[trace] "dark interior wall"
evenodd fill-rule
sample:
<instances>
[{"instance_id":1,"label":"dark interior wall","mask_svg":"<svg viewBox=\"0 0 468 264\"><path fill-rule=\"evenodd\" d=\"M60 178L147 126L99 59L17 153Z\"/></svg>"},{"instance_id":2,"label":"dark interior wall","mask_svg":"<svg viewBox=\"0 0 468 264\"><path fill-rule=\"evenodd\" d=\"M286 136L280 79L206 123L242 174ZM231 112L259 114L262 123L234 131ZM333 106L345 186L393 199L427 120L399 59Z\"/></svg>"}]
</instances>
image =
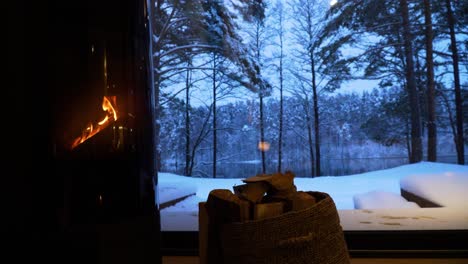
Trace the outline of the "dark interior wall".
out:
<instances>
[{"instance_id":1,"label":"dark interior wall","mask_svg":"<svg viewBox=\"0 0 468 264\"><path fill-rule=\"evenodd\" d=\"M52 120L50 116L50 102L48 80L48 66L47 55L44 51L47 46L46 40L47 10L38 5L36 8L28 3L20 1L9 1L7 11L7 48L3 50L7 58L6 65L7 72L3 87L2 106L3 118L2 122L3 151L5 176L8 200L4 200L8 209L5 219L8 225L2 225L2 231L21 231L31 227L32 222L45 227L51 222L49 218L50 213L45 210L41 213L33 212L38 204L48 204L54 185L51 164L52 151L50 134L52 125ZM36 221L31 221L32 214L37 217ZM50 175L46 177L40 175Z\"/></svg>"},{"instance_id":2,"label":"dark interior wall","mask_svg":"<svg viewBox=\"0 0 468 264\"><path fill-rule=\"evenodd\" d=\"M47 8L41 5L22 1L8 1L4 12L7 16L7 47L3 51L7 58L4 66L7 70L6 79L3 84L2 107L3 116L2 120L3 156L2 162L3 172L2 183L4 198L2 202L2 224L0 228L2 232L2 244L7 246L1 257L7 259L10 255L17 259L26 257L26 252L37 255L41 259L43 249L54 244L57 227L55 209L60 203L60 191L61 185L53 172L53 153L51 133L52 129L52 119L50 115L50 97L47 54ZM43 242L35 247L34 239Z\"/></svg>"}]
</instances>

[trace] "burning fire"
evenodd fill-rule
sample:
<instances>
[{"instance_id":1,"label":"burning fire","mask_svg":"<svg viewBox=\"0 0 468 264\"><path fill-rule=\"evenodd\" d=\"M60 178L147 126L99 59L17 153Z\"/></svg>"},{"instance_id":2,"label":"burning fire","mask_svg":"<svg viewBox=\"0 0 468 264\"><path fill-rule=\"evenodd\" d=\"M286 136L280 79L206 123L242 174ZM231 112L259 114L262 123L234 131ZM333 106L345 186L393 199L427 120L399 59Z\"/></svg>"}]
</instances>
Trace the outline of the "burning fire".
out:
<instances>
[{"instance_id":1,"label":"burning fire","mask_svg":"<svg viewBox=\"0 0 468 264\"><path fill-rule=\"evenodd\" d=\"M85 141L95 135L106 127L110 122L109 120L116 121L118 117L117 112L114 107L116 104L116 96L109 97L104 95L103 99L102 108L107 113L105 117L94 125L90 122L88 126L82 131L82 135L76 138L71 146L71 150L77 146Z\"/></svg>"}]
</instances>

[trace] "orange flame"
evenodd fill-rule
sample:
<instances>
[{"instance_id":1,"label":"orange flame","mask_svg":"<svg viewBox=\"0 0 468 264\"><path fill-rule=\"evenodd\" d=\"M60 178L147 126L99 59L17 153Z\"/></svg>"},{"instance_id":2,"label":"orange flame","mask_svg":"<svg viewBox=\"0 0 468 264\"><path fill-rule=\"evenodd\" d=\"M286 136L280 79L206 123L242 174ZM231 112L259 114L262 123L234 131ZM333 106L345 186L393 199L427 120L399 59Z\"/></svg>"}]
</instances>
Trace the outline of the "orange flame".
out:
<instances>
[{"instance_id":1,"label":"orange flame","mask_svg":"<svg viewBox=\"0 0 468 264\"><path fill-rule=\"evenodd\" d=\"M270 148L270 143L265 141L260 141L258 144L258 149L263 152L265 152L269 150Z\"/></svg>"},{"instance_id":2,"label":"orange flame","mask_svg":"<svg viewBox=\"0 0 468 264\"><path fill-rule=\"evenodd\" d=\"M95 135L106 127L111 122L108 120L112 119L114 121L118 119L117 112L114 107L116 103L116 97L114 96L111 97L105 96L103 98L102 109L107 112L106 116L100 121L95 125L89 123L87 127L82 131L82 135L76 138L71 146L71 150L77 146Z\"/></svg>"}]
</instances>

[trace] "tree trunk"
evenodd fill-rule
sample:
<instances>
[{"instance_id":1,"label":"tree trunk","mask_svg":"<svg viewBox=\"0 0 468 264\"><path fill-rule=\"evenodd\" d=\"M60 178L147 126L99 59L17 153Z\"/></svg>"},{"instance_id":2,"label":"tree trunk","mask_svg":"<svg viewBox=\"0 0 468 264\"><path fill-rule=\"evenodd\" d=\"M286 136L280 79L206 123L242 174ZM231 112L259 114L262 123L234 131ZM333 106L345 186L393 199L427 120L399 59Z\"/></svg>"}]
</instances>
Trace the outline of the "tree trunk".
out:
<instances>
[{"instance_id":1,"label":"tree trunk","mask_svg":"<svg viewBox=\"0 0 468 264\"><path fill-rule=\"evenodd\" d=\"M267 146L266 148L267 143L265 140L265 133L264 128L265 130L264 117L264 105L263 100L265 91L259 88L259 110L260 118L259 122L260 130L260 141L259 148L261 153L262 173L265 174L266 172L266 159L265 154L266 156ZM255 30L256 28L255 35L256 60L260 65L261 57L260 34L260 30L263 26L261 20L256 21Z\"/></svg>"},{"instance_id":2,"label":"tree trunk","mask_svg":"<svg viewBox=\"0 0 468 264\"><path fill-rule=\"evenodd\" d=\"M426 131L425 132L426 126L425 128L424 122L428 120L423 119L423 115L424 117L427 113L427 103L426 99L427 99L426 83L424 78L425 74L422 66L421 65L421 61L419 58L419 52L418 50L414 50L414 54L413 60L415 64L415 72L416 88L418 96L419 102L419 107L421 123L421 138L423 139L425 135ZM426 94L426 97L421 96ZM423 154L422 157L424 156Z\"/></svg>"},{"instance_id":3,"label":"tree trunk","mask_svg":"<svg viewBox=\"0 0 468 264\"><path fill-rule=\"evenodd\" d=\"M457 132L455 122L452 114L452 110L451 110L449 101L446 95L442 92L440 92L440 96L442 99L445 106L447 110L446 110L448 114L449 122L451 129L453 137L454 143L456 146L457 142Z\"/></svg>"},{"instance_id":4,"label":"tree trunk","mask_svg":"<svg viewBox=\"0 0 468 264\"><path fill-rule=\"evenodd\" d=\"M409 22L409 14L407 0L400 0L400 4L402 19L404 46L406 65L406 72L405 76L409 95L409 100L411 111L411 154L410 163L416 163L422 161L422 150L421 127L418 92L417 90L414 72L413 49L411 41L412 39Z\"/></svg>"},{"instance_id":5,"label":"tree trunk","mask_svg":"<svg viewBox=\"0 0 468 264\"><path fill-rule=\"evenodd\" d=\"M311 175L313 178L316 174L315 170L314 153L313 151L314 147L312 136L312 130L311 117L309 112L310 108L308 101L309 100L306 96L304 108L306 116L307 133L308 137L309 153L309 154L311 170Z\"/></svg>"},{"instance_id":6,"label":"tree trunk","mask_svg":"<svg viewBox=\"0 0 468 264\"><path fill-rule=\"evenodd\" d=\"M410 121L408 120L405 125L406 127L405 140L407 149L408 159L409 160L411 159L412 155L411 143L409 129L410 131L409 125Z\"/></svg>"},{"instance_id":7,"label":"tree trunk","mask_svg":"<svg viewBox=\"0 0 468 264\"><path fill-rule=\"evenodd\" d=\"M212 110L211 107L208 110L208 114L202 124L198 135L193 142L193 145L191 149L191 153L190 170L189 168L190 175L192 175L195 162L195 160L196 152L200 145L205 139L208 136L209 132L209 122L211 119Z\"/></svg>"},{"instance_id":8,"label":"tree trunk","mask_svg":"<svg viewBox=\"0 0 468 264\"><path fill-rule=\"evenodd\" d=\"M153 176L157 178L157 174L160 170L161 166L161 150L159 146L160 142L160 110L161 112L159 100L160 94L160 75L154 73L154 69L160 69L160 60L159 56L153 56L156 50L159 51L158 48L153 47L153 35L155 34L153 26L149 25L151 29L150 43L149 45L150 67L151 73L149 78L153 87L153 98L149 100L153 100L154 108L153 118L154 138L154 142L153 146L156 148L155 153L155 169L156 175ZM155 5L151 5L150 10L150 14L157 14Z\"/></svg>"},{"instance_id":9,"label":"tree trunk","mask_svg":"<svg viewBox=\"0 0 468 264\"><path fill-rule=\"evenodd\" d=\"M457 160L458 164L465 164L464 157L464 148L463 125L463 112L462 108L463 102L461 94L460 76L459 69L459 60L455 32L455 22L452 9L450 0L446 0L445 3L446 3L448 23L450 34L452 56L453 70L454 75L455 97L456 119L456 138L455 138L457 154Z\"/></svg>"},{"instance_id":10,"label":"tree trunk","mask_svg":"<svg viewBox=\"0 0 468 264\"><path fill-rule=\"evenodd\" d=\"M217 112L216 105L217 101L216 92L217 94L216 87L216 55L217 54L213 53L213 60L212 79L213 101L213 126L212 124L213 130L213 168L212 170L213 174L213 178L216 178L217 168Z\"/></svg>"},{"instance_id":11,"label":"tree trunk","mask_svg":"<svg viewBox=\"0 0 468 264\"><path fill-rule=\"evenodd\" d=\"M320 124L319 119L319 115L318 96L317 91L316 78L315 65L314 56L311 51L310 56L311 56L311 60L312 82L313 97L314 119L314 123L315 141L315 145L316 171L315 175L317 176L321 176L321 166L320 161L321 157L320 150L320 131L319 126Z\"/></svg>"},{"instance_id":12,"label":"tree trunk","mask_svg":"<svg viewBox=\"0 0 468 264\"><path fill-rule=\"evenodd\" d=\"M262 167L262 173L265 174L266 172L266 162L265 155L266 149L264 148L266 141L265 143L264 126L264 116L263 97L263 91L260 91L259 105L260 119L260 142L262 145L262 147L260 149L261 153Z\"/></svg>"},{"instance_id":13,"label":"tree trunk","mask_svg":"<svg viewBox=\"0 0 468 264\"><path fill-rule=\"evenodd\" d=\"M284 112L283 105L283 53L282 36L280 36L281 47L280 56L279 76L280 82L280 96L279 100L280 100L279 122L279 126L278 147L278 166L277 171L281 173L282 165L282 155L283 133L283 110Z\"/></svg>"},{"instance_id":14,"label":"tree trunk","mask_svg":"<svg viewBox=\"0 0 468 264\"><path fill-rule=\"evenodd\" d=\"M188 68L191 66L191 62L189 61L187 70L186 75L186 94L185 115L185 135L186 139L185 146L185 160L184 175L189 176L191 176L190 166L191 158L190 152L191 140L190 113L190 96L191 74L191 70Z\"/></svg>"},{"instance_id":15,"label":"tree trunk","mask_svg":"<svg viewBox=\"0 0 468 264\"><path fill-rule=\"evenodd\" d=\"M280 53L279 58L279 66L280 96L279 101L280 99L279 123L278 150L278 163L277 172L281 172L282 168L283 134L283 118L284 110L283 87L284 83L283 70L284 48L284 44L283 40L284 34L283 10L281 2L277 2L277 6L279 14L279 19L278 23L279 29L278 33Z\"/></svg>"},{"instance_id":16,"label":"tree trunk","mask_svg":"<svg viewBox=\"0 0 468 264\"><path fill-rule=\"evenodd\" d=\"M160 95L161 77L158 73L154 73L154 107L155 105L154 116L153 114L155 120L154 125L155 132L154 145L156 148L155 154L156 164L156 169L158 172L161 168L161 156L160 137L160 133L161 123L160 125L161 114ZM160 58L157 56L155 56L153 61L154 65L154 69L160 69Z\"/></svg>"},{"instance_id":17,"label":"tree trunk","mask_svg":"<svg viewBox=\"0 0 468 264\"><path fill-rule=\"evenodd\" d=\"M435 93L434 72L433 49L433 41L432 16L430 0L424 0L425 29L426 54L427 76L427 103L428 119L427 123L428 135L428 146L427 151L428 161L436 162L437 158L437 129L436 125L435 104Z\"/></svg>"}]
</instances>

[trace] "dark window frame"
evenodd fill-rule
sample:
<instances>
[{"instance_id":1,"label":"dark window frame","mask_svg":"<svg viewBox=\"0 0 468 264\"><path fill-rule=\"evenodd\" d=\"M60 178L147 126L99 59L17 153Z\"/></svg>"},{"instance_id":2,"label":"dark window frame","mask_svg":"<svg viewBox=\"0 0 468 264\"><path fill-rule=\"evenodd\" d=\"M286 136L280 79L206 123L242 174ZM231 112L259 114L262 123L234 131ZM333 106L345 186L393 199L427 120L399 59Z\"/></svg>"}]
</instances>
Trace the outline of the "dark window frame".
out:
<instances>
[{"instance_id":1,"label":"dark window frame","mask_svg":"<svg viewBox=\"0 0 468 264\"><path fill-rule=\"evenodd\" d=\"M344 234L350 256L363 258L367 257L378 258L410 258L414 257L435 258L468 258L468 230L463 229L461 230L422 230L388 231L344 231ZM181 256L198 256L198 231L161 231L161 249L162 255Z\"/></svg>"}]
</instances>

